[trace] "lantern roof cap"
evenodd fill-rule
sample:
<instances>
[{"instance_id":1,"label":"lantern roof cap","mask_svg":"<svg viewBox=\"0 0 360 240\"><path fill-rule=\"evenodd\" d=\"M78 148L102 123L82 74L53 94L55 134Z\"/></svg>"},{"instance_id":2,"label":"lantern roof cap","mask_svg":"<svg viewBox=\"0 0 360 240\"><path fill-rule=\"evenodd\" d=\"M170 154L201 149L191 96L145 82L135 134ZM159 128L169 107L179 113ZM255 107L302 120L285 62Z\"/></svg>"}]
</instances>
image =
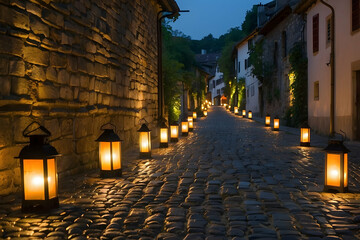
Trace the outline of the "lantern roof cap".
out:
<instances>
[{"instance_id":1,"label":"lantern roof cap","mask_svg":"<svg viewBox=\"0 0 360 240\"><path fill-rule=\"evenodd\" d=\"M278 115L277 115L273 118L275 119L279 119Z\"/></svg>"},{"instance_id":2,"label":"lantern roof cap","mask_svg":"<svg viewBox=\"0 0 360 240\"><path fill-rule=\"evenodd\" d=\"M345 147L342 140L335 139L330 139L328 142L328 146L326 148L322 149L327 152L340 152L347 153L351 151Z\"/></svg>"},{"instance_id":3,"label":"lantern roof cap","mask_svg":"<svg viewBox=\"0 0 360 240\"><path fill-rule=\"evenodd\" d=\"M138 131L139 132L150 132L151 131L145 123L143 123L141 127Z\"/></svg>"},{"instance_id":4,"label":"lantern roof cap","mask_svg":"<svg viewBox=\"0 0 360 240\"><path fill-rule=\"evenodd\" d=\"M268 113L265 115L270 117L270 114Z\"/></svg>"},{"instance_id":5,"label":"lantern roof cap","mask_svg":"<svg viewBox=\"0 0 360 240\"><path fill-rule=\"evenodd\" d=\"M310 128L310 127L307 122L303 122L300 127L301 128Z\"/></svg>"},{"instance_id":6,"label":"lantern roof cap","mask_svg":"<svg viewBox=\"0 0 360 240\"><path fill-rule=\"evenodd\" d=\"M115 133L113 129L102 129L103 131L103 133L94 141L99 142L117 142L122 141L119 136Z\"/></svg>"},{"instance_id":7,"label":"lantern roof cap","mask_svg":"<svg viewBox=\"0 0 360 240\"><path fill-rule=\"evenodd\" d=\"M173 121L169 124L173 126L175 125L179 125L178 121Z\"/></svg>"},{"instance_id":8,"label":"lantern roof cap","mask_svg":"<svg viewBox=\"0 0 360 240\"><path fill-rule=\"evenodd\" d=\"M20 152L18 157L16 158L29 159L40 159L56 157L56 156L60 156L60 155L54 147L49 144L45 143L47 144L39 145L31 145L31 144L24 147Z\"/></svg>"},{"instance_id":9,"label":"lantern roof cap","mask_svg":"<svg viewBox=\"0 0 360 240\"><path fill-rule=\"evenodd\" d=\"M166 121L161 121L160 126L160 128L168 128L168 125L167 127Z\"/></svg>"}]
</instances>

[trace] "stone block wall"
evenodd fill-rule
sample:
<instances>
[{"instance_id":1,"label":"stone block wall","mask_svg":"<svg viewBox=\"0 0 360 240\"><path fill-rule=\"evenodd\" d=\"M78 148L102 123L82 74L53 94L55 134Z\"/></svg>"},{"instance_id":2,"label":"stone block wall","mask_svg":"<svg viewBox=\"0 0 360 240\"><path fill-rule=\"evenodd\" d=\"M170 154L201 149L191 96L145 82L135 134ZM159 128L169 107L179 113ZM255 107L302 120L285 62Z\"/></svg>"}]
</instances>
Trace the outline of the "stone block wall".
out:
<instances>
[{"instance_id":1,"label":"stone block wall","mask_svg":"<svg viewBox=\"0 0 360 240\"><path fill-rule=\"evenodd\" d=\"M270 64L273 70L271 77L271 86L267 86L263 85L263 90L264 110L262 114L264 116L268 113L272 115L273 117L277 115L281 118L283 117L290 106L290 90L288 73L289 75L291 68L289 61L290 52L295 44L303 40L304 21L302 16L294 13L289 14L283 21L274 27L268 34L263 37L264 41L263 50L264 48L264 62ZM283 56L283 32L286 32L286 54ZM277 43L277 51L275 48L275 43ZM279 98L275 97L278 92Z\"/></svg>"},{"instance_id":2,"label":"stone block wall","mask_svg":"<svg viewBox=\"0 0 360 240\"><path fill-rule=\"evenodd\" d=\"M98 167L98 145L94 141L100 134L100 126L110 121L117 126L117 132L124 141L123 145L125 149L137 142L137 130L140 125L139 121L144 118L153 128L157 114L157 33L156 24L159 7L154 0L14 0L0 0L0 161L0 195L5 195L19 190L20 186L19 160L14 158L27 141L22 135L23 129L35 119L51 131L50 143L62 154L58 162L60 177L85 169Z\"/></svg>"}]
</instances>

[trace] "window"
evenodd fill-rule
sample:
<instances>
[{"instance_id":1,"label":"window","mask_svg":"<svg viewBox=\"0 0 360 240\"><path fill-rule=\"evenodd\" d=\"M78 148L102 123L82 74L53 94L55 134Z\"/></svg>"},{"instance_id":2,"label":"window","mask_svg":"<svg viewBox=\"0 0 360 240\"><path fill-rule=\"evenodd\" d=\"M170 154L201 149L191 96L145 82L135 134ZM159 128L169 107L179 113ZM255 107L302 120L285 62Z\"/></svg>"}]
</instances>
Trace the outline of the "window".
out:
<instances>
[{"instance_id":1,"label":"window","mask_svg":"<svg viewBox=\"0 0 360 240\"><path fill-rule=\"evenodd\" d=\"M332 32L331 27L331 15L327 17L326 22L326 47L328 47L331 43L331 30Z\"/></svg>"},{"instance_id":2,"label":"window","mask_svg":"<svg viewBox=\"0 0 360 240\"><path fill-rule=\"evenodd\" d=\"M251 96L254 96L255 92L255 89L253 84L251 87Z\"/></svg>"},{"instance_id":3,"label":"window","mask_svg":"<svg viewBox=\"0 0 360 240\"><path fill-rule=\"evenodd\" d=\"M319 14L317 14L313 16L313 53L315 53L319 51Z\"/></svg>"},{"instance_id":4,"label":"window","mask_svg":"<svg viewBox=\"0 0 360 240\"><path fill-rule=\"evenodd\" d=\"M273 56L274 66L277 67L277 56L278 48L278 44L275 40L274 45L274 49Z\"/></svg>"},{"instance_id":5,"label":"window","mask_svg":"<svg viewBox=\"0 0 360 240\"><path fill-rule=\"evenodd\" d=\"M247 89L247 98L249 98L249 86Z\"/></svg>"},{"instance_id":6,"label":"window","mask_svg":"<svg viewBox=\"0 0 360 240\"><path fill-rule=\"evenodd\" d=\"M286 31L283 31L282 34L282 57L286 57L287 53L287 38Z\"/></svg>"},{"instance_id":7,"label":"window","mask_svg":"<svg viewBox=\"0 0 360 240\"><path fill-rule=\"evenodd\" d=\"M245 69L249 68L248 67L248 59L245 59L244 66L245 64Z\"/></svg>"},{"instance_id":8,"label":"window","mask_svg":"<svg viewBox=\"0 0 360 240\"><path fill-rule=\"evenodd\" d=\"M317 82L314 82L314 100L317 101L319 100L319 81L315 81Z\"/></svg>"},{"instance_id":9,"label":"window","mask_svg":"<svg viewBox=\"0 0 360 240\"><path fill-rule=\"evenodd\" d=\"M214 79L213 84L213 88L217 87L216 86L216 83Z\"/></svg>"},{"instance_id":10,"label":"window","mask_svg":"<svg viewBox=\"0 0 360 240\"><path fill-rule=\"evenodd\" d=\"M240 74L241 69L240 71L241 67L241 61L239 61L238 64L238 71Z\"/></svg>"},{"instance_id":11,"label":"window","mask_svg":"<svg viewBox=\"0 0 360 240\"><path fill-rule=\"evenodd\" d=\"M220 95L220 89L217 90L217 95Z\"/></svg>"},{"instance_id":12,"label":"window","mask_svg":"<svg viewBox=\"0 0 360 240\"><path fill-rule=\"evenodd\" d=\"M359 29L360 27L360 0L352 0L352 31L355 31Z\"/></svg>"},{"instance_id":13,"label":"window","mask_svg":"<svg viewBox=\"0 0 360 240\"><path fill-rule=\"evenodd\" d=\"M253 44L253 39L249 39L251 40L248 40L248 50L250 50L252 48Z\"/></svg>"}]
</instances>

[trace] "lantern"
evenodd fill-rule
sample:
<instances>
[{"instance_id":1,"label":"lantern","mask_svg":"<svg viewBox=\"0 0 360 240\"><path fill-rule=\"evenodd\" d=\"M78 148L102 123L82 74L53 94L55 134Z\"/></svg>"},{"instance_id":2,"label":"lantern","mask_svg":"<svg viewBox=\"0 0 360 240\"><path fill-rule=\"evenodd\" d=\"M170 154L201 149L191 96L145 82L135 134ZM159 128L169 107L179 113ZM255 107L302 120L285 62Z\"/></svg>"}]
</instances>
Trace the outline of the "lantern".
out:
<instances>
[{"instance_id":1,"label":"lantern","mask_svg":"<svg viewBox=\"0 0 360 240\"><path fill-rule=\"evenodd\" d=\"M271 122L271 118L269 114L268 113L265 117L265 126L270 126Z\"/></svg>"},{"instance_id":2,"label":"lantern","mask_svg":"<svg viewBox=\"0 0 360 240\"><path fill-rule=\"evenodd\" d=\"M236 114L237 116L238 112L238 107L235 106L234 109L234 114Z\"/></svg>"},{"instance_id":3,"label":"lantern","mask_svg":"<svg viewBox=\"0 0 360 240\"><path fill-rule=\"evenodd\" d=\"M252 120L252 111L249 111L248 114L248 119Z\"/></svg>"},{"instance_id":4,"label":"lantern","mask_svg":"<svg viewBox=\"0 0 360 240\"><path fill-rule=\"evenodd\" d=\"M23 136L30 138L30 144L24 147L21 151L18 157L20 160L20 166L22 186L22 210L25 211L33 209L49 209L59 207L58 192L58 183L57 162L56 157L59 155L56 149L48 143L47 138L52 135L47 129L36 122L33 122L24 129Z\"/></svg>"},{"instance_id":5,"label":"lantern","mask_svg":"<svg viewBox=\"0 0 360 240\"><path fill-rule=\"evenodd\" d=\"M224 107L227 108L227 104L225 103L224 102Z\"/></svg>"},{"instance_id":6,"label":"lantern","mask_svg":"<svg viewBox=\"0 0 360 240\"><path fill-rule=\"evenodd\" d=\"M231 105L228 105L228 109L226 110L230 111L231 107Z\"/></svg>"},{"instance_id":7,"label":"lantern","mask_svg":"<svg viewBox=\"0 0 360 240\"><path fill-rule=\"evenodd\" d=\"M203 114L206 118L207 117L207 113L208 115L206 107L203 112Z\"/></svg>"},{"instance_id":8,"label":"lantern","mask_svg":"<svg viewBox=\"0 0 360 240\"><path fill-rule=\"evenodd\" d=\"M150 158L151 156L151 131L146 124L142 124L141 128L138 130L139 134L139 140L140 154L140 158Z\"/></svg>"},{"instance_id":9,"label":"lantern","mask_svg":"<svg viewBox=\"0 0 360 240\"><path fill-rule=\"evenodd\" d=\"M300 133L300 146L310 146L310 127L305 123L301 126Z\"/></svg>"},{"instance_id":10,"label":"lantern","mask_svg":"<svg viewBox=\"0 0 360 240\"><path fill-rule=\"evenodd\" d=\"M279 131L279 125L280 127L279 121L279 117L276 116L274 119L273 126L273 131Z\"/></svg>"},{"instance_id":11,"label":"lantern","mask_svg":"<svg viewBox=\"0 0 360 240\"><path fill-rule=\"evenodd\" d=\"M188 122L189 132L192 132L193 130L193 117L192 116L188 116Z\"/></svg>"},{"instance_id":12,"label":"lantern","mask_svg":"<svg viewBox=\"0 0 360 240\"><path fill-rule=\"evenodd\" d=\"M160 146L158 147L163 148L167 148L168 146L168 125L167 127L166 123L164 119L161 123L160 128Z\"/></svg>"},{"instance_id":13,"label":"lantern","mask_svg":"<svg viewBox=\"0 0 360 240\"><path fill-rule=\"evenodd\" d=\"M197 118L197 114L195 110L193 113L193 121L195 122Z\"/></svg>"},{"instance_id":14,"label":"lantern","mask_svg":"<svg viewBox=\"0 0 360 240\"><path fill-rule=\"evenodd\" d=\"M343 144L343 142L338 140L330 140L328 146L324 149L326 154L325 159L325 176L324 191L335 190L339 192L343 192L347 191L348 187L348 152L350 152Z\"/></svg>"},{"instance_id":15,"label":"lantern","mask_svg":"<svg viewBox=\"0 0 360 240\"><path fill-rule=\"evenodd\" d=\"M188 123L187 118L184 117L181 123L182 136L188 136L189 128L189 127Z\"/></svg>"},{"instance_id":16,"label":"lantern","mask_svg":"<svg viewBox=\"0 0 360 240\"><path fill-rule=\"evenodd\" d=\"M242 117L245 118L246 116L246 110L244 110L246 109L242 110Z\"/></svg>"},{"instance_id":17,"label":"lantern","mask_svg":"<svg viewBox=\"0 0 360 240\"><path fill-rule=\"evenodd\" d=\"M109 123L102 126L101 129L104 132L94 141L99 142L99 154L100 176L103 177L108 177L112 178L114 177L121 176L122 172L121 163L121 141L118 135L114 131L113 129L106 129L105 126L109 125L115 129L115 125Z\"/></svg>"},{"instance_id":18,"label":"lantern","mask_svg":"<svg viewBox=\"0 0 360 240\"><path fill-rule=\"evenodd\" d=\"M170 138L171 142L178 142L179 130L179 126L177 122L173 122L170 126Z\"/></svg>"}]
</instances>

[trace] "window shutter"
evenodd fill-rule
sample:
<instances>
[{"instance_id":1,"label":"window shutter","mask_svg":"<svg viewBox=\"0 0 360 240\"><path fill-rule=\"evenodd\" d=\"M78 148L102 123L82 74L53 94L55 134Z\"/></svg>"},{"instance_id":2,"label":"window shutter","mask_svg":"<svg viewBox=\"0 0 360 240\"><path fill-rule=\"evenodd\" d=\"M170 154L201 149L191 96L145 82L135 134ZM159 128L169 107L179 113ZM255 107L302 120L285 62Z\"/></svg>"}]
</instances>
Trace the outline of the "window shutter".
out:
<instances>
[{"instance_id":1,"label":"window shutter","mask_svg":"<svg viewBox=\"0 0 360 240\"><path fill-rule=\"evenodd\" d=\"M360 28L360 0L352 0L352 31L354 31Z\"/></svg>"},{"instance_id":2,"label":"window shutter","mask_svg":"<svg viewBox=\"0 0 360 240\"><path fill-rule=\"evenodd\" d=\"M313 16L313 53L318 52L319 50L319 14L317 14Z\"/></svg>"}]
</instances>

